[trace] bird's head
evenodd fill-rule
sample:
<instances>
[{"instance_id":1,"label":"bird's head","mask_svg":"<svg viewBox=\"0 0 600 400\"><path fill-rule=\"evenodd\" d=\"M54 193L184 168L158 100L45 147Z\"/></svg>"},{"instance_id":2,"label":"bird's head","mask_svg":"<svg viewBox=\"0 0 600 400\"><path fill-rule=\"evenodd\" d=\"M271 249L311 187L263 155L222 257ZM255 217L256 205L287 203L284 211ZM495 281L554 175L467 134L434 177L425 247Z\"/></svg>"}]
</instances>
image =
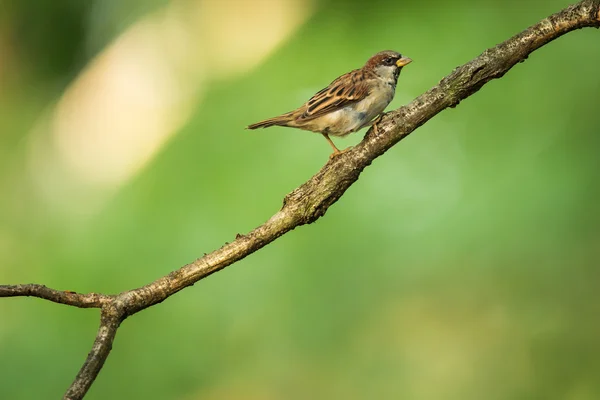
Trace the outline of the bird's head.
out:
<instances>
[{"instance_id":1,"label":"bird's head","mask_svg":"<svg viewBox=\"0 0 600 400\"><path fill-rule=\"evenodd\" d=\"M396 81L400 73L401 69L412 61L412 59L403 56L397 52L388 50L377 53L368 60L364 68L370 69L385 80L391 80Z\"/></svg>"}]
</instances>

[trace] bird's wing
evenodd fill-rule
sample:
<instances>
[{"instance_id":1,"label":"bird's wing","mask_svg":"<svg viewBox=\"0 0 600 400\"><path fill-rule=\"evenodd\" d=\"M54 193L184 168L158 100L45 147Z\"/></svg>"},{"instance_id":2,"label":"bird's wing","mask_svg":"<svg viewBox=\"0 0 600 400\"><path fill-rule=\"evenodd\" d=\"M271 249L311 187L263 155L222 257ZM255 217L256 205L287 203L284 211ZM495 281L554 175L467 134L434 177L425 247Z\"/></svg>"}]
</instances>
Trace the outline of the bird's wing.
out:
<instances>
[{"instance_id":1,"label":"bird's wing","mask_svg":"<svg viewBox=\"0 0 600 400\"><path fill-rule=\"evenodd\" d=\"M368 96L369 92L368 77L363 70L358 69L341 76L335 80L328 86L317 93L304 105L304 111L297 120L308 121L330 112L336 111L361 100Z\"/></svg>"}]
</instances>

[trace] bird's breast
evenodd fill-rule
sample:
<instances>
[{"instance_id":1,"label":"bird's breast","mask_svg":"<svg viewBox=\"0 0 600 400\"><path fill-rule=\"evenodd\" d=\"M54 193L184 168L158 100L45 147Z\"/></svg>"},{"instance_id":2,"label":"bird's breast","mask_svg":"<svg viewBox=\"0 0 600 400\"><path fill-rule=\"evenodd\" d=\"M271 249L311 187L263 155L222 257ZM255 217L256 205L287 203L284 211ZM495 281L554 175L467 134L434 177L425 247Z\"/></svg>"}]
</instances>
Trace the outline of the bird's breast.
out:
<instances>
[{"instance_id":1,"label":"bird's breast","mask_svg":"<svg viewBox=\"0 0 600 400\"><path fill-rule=\"evenodd\" d=\"M360 101L328 115L330 128L329 133L336 136L344 136L348 134L359 130L366 126L376 117L384 111L393 98L395 89L387 85L382 85L371 92L367 97Z\"/></svg>"},{"instance_id":2,"label":"bird's breast","mask_svg":"<svg viewBox=\"0 0 600 400\"><path fill-rule=\"evenodd\" d=\"M371 91L369 95L364 99L354 104L355 105L354 110L357 113L365 113L369 120L369 121L383 111L391 101L394 95L394 89L387 85L382 85Z\"/></svg>"}]
</instances>

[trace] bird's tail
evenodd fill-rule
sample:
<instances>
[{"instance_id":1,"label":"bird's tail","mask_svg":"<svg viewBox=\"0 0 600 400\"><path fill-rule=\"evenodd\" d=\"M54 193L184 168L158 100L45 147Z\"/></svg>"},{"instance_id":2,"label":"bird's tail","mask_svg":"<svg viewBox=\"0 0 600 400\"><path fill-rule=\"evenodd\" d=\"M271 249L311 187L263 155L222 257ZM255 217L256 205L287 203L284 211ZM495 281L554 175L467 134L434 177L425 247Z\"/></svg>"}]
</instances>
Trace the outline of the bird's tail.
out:
<instances>
[{"instance_id":1,"label":"bird's tail","mask_svg":"<svg viewBox=\"0 0 600 400\"><path fill-rule=\"evenodd\" d=\"M252 129L265 128L273 126L289 126L289 122L291 122L293 118L292 119L293 111L285 114L275 117L264 120L247 126L247 129Z\"/></svg>"}]
</instances>

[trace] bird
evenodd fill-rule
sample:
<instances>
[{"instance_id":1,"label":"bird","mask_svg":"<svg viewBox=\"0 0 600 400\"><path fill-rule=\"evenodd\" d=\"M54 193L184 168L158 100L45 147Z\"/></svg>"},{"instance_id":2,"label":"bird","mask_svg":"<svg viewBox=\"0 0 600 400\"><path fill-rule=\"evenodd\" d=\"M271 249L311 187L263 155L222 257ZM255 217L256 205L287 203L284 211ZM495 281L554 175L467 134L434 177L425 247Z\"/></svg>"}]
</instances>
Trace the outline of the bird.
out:
<instances>
[{"instance_id":1,"label":"bird","mask_svg":"<svg viewBox=\"0 0 600 400\"><path fill-rule=\"evenodd\" d=\"M406 57L395 51L388 50L379 52L368 59L364 66L340 76L323 89L319 91L300 107L284 114L249 125L247 129L267 128L272 126L293 127L322 134L334 150L330 157L340 154L347 150L340 151L331 139L329 135L343 137L375 123L383 116L383 112L394 96L398 78L403 67L411 63L412 59Z\"/></svg>"}]
</instances>

